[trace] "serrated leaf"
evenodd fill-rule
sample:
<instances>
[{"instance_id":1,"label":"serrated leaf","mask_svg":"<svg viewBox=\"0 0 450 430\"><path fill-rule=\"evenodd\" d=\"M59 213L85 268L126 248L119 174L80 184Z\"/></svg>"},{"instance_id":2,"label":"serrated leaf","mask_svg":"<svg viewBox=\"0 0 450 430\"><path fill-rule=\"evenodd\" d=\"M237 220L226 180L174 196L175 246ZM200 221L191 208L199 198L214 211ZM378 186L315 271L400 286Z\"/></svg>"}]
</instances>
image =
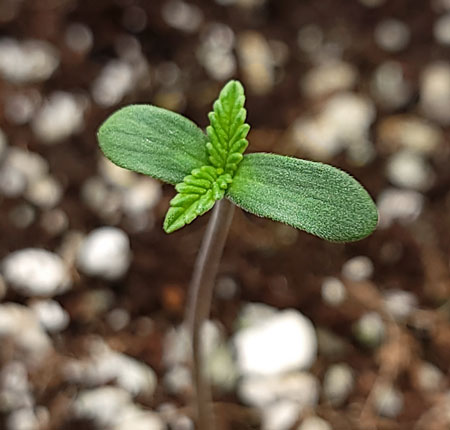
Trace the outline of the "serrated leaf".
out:
<instances>
[{"instance_id":1,"label":"serrated leaf","mask_svg":"<svg viewBox=\"0 0 450 430\"><path fill-rule=\"evenodd\" d=\"M142 173L172 184L176 184L180 182L196 168L209 164L206 146L208 139L201 129L188 119L176 113L150 105L132 105L121 109L110 116L99 129L98 138L102 150L106 157L116 164L127 169Z\"/></svg>"},{"instance_id":2,"label":"serrated leaf","mask_svg":"<svg viewBox=\"0 0 450 430\"><path fill-rule=\"evenodd\" d=\"M214 205L215 201L212 189L208 189L202 194L177 194L170 202L171 206L166 215L163 228L167 233L171 233L181 228L187 224L190 224L196 217L201 215L210 210Z\"/></svg>"},{"instance_id":3,"label":"serrated leaf","mask_svg":"<svg viewBox=\"0 0 450 430\"><path fill-rule=\"evenodd\" d=\"M225 195L233 202L250 213L285 223L330 241L347 242L361 239L372 233L376 226L378 218L377 208L366 190L352 177L346 173L329 165L274 154L257 153L245 155Z\"/></svg>"},{"instance_id":4,"label":"serrated leaf","mask_svg":"<svg viewBox=\"0 0 450 430\"><path fill-rule=\"evenodd\" d=\"M244 152L248 144L246 137L250 128L248 124L245 124L246 112L244 108L245 99L243 86L237 81L230 81L223 88L213 106L213 111L209 113L210 124L207 128L207 133L209 140L207 147L210 162L214 167L224 169L225 172L233 175L240 161L239 155Z\"/></svg>"}]
</instances>

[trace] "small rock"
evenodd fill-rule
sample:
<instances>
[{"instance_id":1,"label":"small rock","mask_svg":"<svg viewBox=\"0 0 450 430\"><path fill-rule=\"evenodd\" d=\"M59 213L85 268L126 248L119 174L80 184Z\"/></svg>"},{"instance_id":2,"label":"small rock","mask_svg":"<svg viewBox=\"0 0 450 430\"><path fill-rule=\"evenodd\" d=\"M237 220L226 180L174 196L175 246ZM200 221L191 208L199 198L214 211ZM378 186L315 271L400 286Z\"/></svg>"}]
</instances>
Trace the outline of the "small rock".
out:
<instances>
[{"instance_id":1,"label":"small rock","mask_svg":"<svg viewBox=\"0 0 450 430\"><path fill-rule=\"evenodd\" d=\"M32 303L31 308L33 310L44 329L51 333L57 333L63 331L68 325L70 321L69 314L63 309L59 303L53 300L43 300Z\"/></svg>"},{"instance_id":2,"label":"small rock","mask_svg":"<svg viewBox=\"0 0 450 430\"><path fill-rule=\"evenodd\" d=\"M239 61L241 65L243 76L245 82L253 93L261 95L266 94L271 91L275 82L274 65L274 59L269 44L261 33L254 31L247 31L242 33L238 37L237 50Z\"/></svg>"},{"instance_id":3,"label":"small rock","mask_svg":"<svg viewBox=\"0 0 450 430\"><path fill-rule=\"evenodd\" d=\"M237 294L239 290L239 286L235 279L229 276L222 276L217 279L215 287L215 293L217 297L223 300L232 300Z\"/></svg>"},{"instance_id":4,"label":"small rock","mask_svg":"<svg viewBox=\"0 0 450 430\"><path fill-rule=\"evenodd\" d=\"M1 412L6 413L14 410L26 408L32 408L34 405L34 400L28 378L28 373L26 367L22 362L16 361L5 363L0 374L0 394L1 404L0 408Z\"/></svg>"},{"instance_id":5,"label":"small rock","mask_svg":"<svg viewBox=\"0 0 450 430\"><path fill-rule=\"evenodd\" d=\"M349 90L356 84L358 76L357 69L351 64L341 61L329 61L310 70L301 81L302 92L309 98L320 98L338 91Z\"/></svg>"},{"instance_id":6,"label":"small rock","mask_svg":"<svg viewBox=\"0 0 450 430\"><path fill-rule=\"evenodd\" d=\"M326 421L319 417L315 416L308 416L310 417L305 418L297 429L298 430L333 430L330 424Z\"/></svg>"},{"instance_id":7,"label":"small rock","mask_svg":"<svg viewBox=\"0 0 450 430\"><path fill-rule=\"evenodd\" d=\"M116 308L111 311L107 316L107 320L111 328L115 331L119 331L125 328L129 323L131 318L129 313L127 310L120 308Z\"/></svg>"},{"instance_id":8,"label":"small rock","mask_svg":"<svg viewBox=\"0 0 450 430\"><path fill-rule=\"evenodd\" d=\"M49 168L47 160L38 154L18 147L10 147L8 151L5 163L22 174L26 179L27 182L32 182L47 174Z\"/></svg>"},{"instance_id":9,"label":"small rock","mask_svg":"<svg viewBox=\"0 0 450 430\"><path fill-rule=\"evenodd\" d=\"M9 254L2 262L2 269L5 279L20 293L27 296L46 296L50 297L65 291L70 287L71 283L68 270L61 258L56 254L43 249L33 248L26 248Z\"/></svg>"},{"instance_id":10,"label":"small rock","mask_svg":"<svg viewBox=\"0 0 450 430\"><path fill-rule=\"evenodd\" d=\"M374 394L374 405L375 409L379 415L385 417L394 419L400 414L403 408L403 394L392 386L383 385L376 388Z\"/></svg>"},{"instance_id":11,"label":"small rock","mask_svg":"<svg viewBox=\"0 0 450 430\"><path fill-rule=\"evenodd\" d=\"M51 352L52 348L51 340L42 328L33 311L24 306L12 303L0 304L0 337L4 336L12 338L17 346L24 355L24 359L32 366L36 366Z\"/></svg>"},{"instance_id":12,"label":"small rock","mask_svg":"<svg viewBox=\"0 0 450 430\"><path fill-rule=\"evenodd\" d=\"M409 150L403 150L396 153L389 158L386 169L386 174L391 183L396 186L411 189L418 191L425 191L429 189L433 183L434 179L434 173L423 157L417 153Z\"/></svg>"},{"instance_id":13,"label":"small rock","mask_svg":"<svg viewBox=\"0 0 450 430\"><path fill-rule=\"evenodd\" d=\"M57 143L80 131L84 126L84 102L79 98L70 93L61 91L57 91L52 93L33 119L32 126L33 131L37 138L43 142L49 144Z\"/></svg>"},{"instance_id":14,"label":"small rock","mask_svg":"<svg viewBox=\"0 0 450 430\"><path fill-rule=\"evenodd\" d=\"M344 285L338 278L328 277L323 280L321 290L322 298L326 304L335 307L340 305L346 300L347 294L346 289Z\"/></svg>"},{"instance_id":15,"label":"small rock","mask_svg":"<svg viewBox=\"0 0 450 430\"><path fill-rule=\"evenodd\" d=\"M262 411L262 430L290 430L299 417L301 410L297 402L290 400L283 399L266 406Z\"/></svg>"},{"instance_id":16,"label":"small rock","mask_svg":"<svg viewBox=\"0 0 450 430\"><path fill-rule=\"evenodd\" d=\"M320 384L316 377L307 372L297 371L277 375L267 376L254 375L245 377L240 381L238 388L238 396L245 403L259 408L263 408L267 405L274 402L278 399L286 399L294 401L298 404L299 409L316 406L319 398L319 390Z\"/></svg>"},{"instance_id":17,"label":"small rock","mask_svg":"<svg viewBox=\"0 0 450 430\"><path fill-rule=\"evenodd\" d=\"M403 68L401 63L394 61L386 61L377 67L372 77L371 88L372 93L378 102L383 108L393 110L398 109L406 105L411 98L413 93L411 86L406 80Z\"/></svg>"},{"instance_id":18,"label":"small rock","mask_svg":"<svg viewBox=\"0 0 450 430\"><path fill-rule=\"evenodd\" d=\"M412 222L420 216L424 205L424 196L416 191L391 188L382 191L378 197L377 204L379 215L379 220L378 227L383 228L389 227L393 222L398 221L405 224Z\"/></svg>"},{"instance_id":19,"label":"small rock","mask_svg":"<svg viewBox=\"0 0 450 430\"><path fill-rule=\"evenodd\" d=\"M364 256L358 256L352 258L343 264L342 269L342 273L343 277L356 282L368 280L372 276L374 269L372 261L368 257Z\"/></svg>"},{"instance_id":20,"label":"small rock","mask_svg":"<svg viewBox=\"0 0 450 430\"><path fill-rule=\"evenodd\" d=\"M411 314L415 311L418 305L418 299L412 292L395 289L393 290L387 290L384 294L384 305L386 309L392 316L396 321L402 322L406 321Z\"/></svg>"},{"instance_id":21,"label":"small rock","mask_svg":"<svg viewBox=\"0 0 450 430\"><path fill-rule=\"evenodd\" d=\"M450 46L450 13L446 13L437 19L434 24L433 29L434 36L437 41L441 44L445 46Z\"/></svg>"},{"instance_id":22,"label":"small rock","mask_svg":"<svg viewBox=\"0 0 450 430\"><path fill-rule=\"evenodd\" d=\"M86 274L92 276L98 276L108 280L115 280L121 278L127 271L130 265L131 255L129 239L125 232L115 227L101 227L90 232L84 240L79 250L77 261L78 267Z\"/></svg>"},{"instance_id":23,"label":"small rock","mask_svg":"<svg viewBox=\"0 0 450 430\"><path fill-rule=\"evenodd\" d=\"M53 176L43 176L37 180L29 183L24 196L27 200L42 209L50 209L56 206L59 202L63 194L62 186Z\"/></svg>"},{"instance_id":24,"label":"small rock","mask_svg":"<svg viewBox=\"0 0 450 430\"><path fill-rule=\"evenodd\" d=\"M415 116L409 115L394 115L382 120L378 128L378 134L380 143L388 152L394 152L399 149L408 149L426 155L432 155L443 142L444 138L442 131L431 123Z\"/></svg>"},{"instance_id":25,"label":"small rock","mask_svg":"<svg viewBox=\"0 0 450 430\"><path fill-rule=\"evenodd\" d=\"M238 368L241 374L248 375L254 374L271 375L290 370L310 368L316 357L317 347L316 335L311 321L295 310L284 310L269 318L261 324L248 327L237 332L234 337L233 341L236 348Z\"/></svg>"},{"instance_id":26,"label":"small rock","mask_svg":"<svg viewBox=\"0 0 450 430\"><path fill-rule=\"evenodd\" d=\"M335 364L329 367L324 376L323 388L324 394L328 401L335 407L341 406L346 401L354 386L354 375L352 369L347 364L341 363L343 364Z\"/></svg>"},{"instance_id":27,"label":"small rock","mask_svg":"<svg viewBox=\"0 0 450 430\"><path fill-rule=\"evenodd\" d=\"M197 52L197 56L200 62L212 78L219 81L223 81L229 79L234 75L236 68L236 60L233 51L235 40L234 33L231 28L223 24L215 23L209 26L202 36L201 44Z\"/></svg>"},{"instance_id":28,"label":"small rock","mask_svg":"<svg viewBox=\"0 0 450 430\"><path fill-rule=\"evenodd\" d=\"M169 369L169 370L164 376L164 384L170 394L179 395L191 391L193 383L191 373L188 367L181 365L177 365Z\"/></svg>"},{"instance_id":29,"label":"small rock","mask_svg":"<svg viewBox=\"0 0 450 430\"><path fill-rule=\"evenodd\" d=\"M248 303L243 306L241 311L238 316L237 323L237 328L241 329L253 326L257 326L265 321L270 318L277 315L278 310L275 308L270 306L263 303Z\"/></svg>"},{"instance_id":30,"label":"small rock","mask_svg":"<svg viewBox=\"0 0 450 430\"><path fill-rule=\"evenodd\" d=\"M124 191L122 204L124 212L131 216L135 216L150 210L157 204L161 197L161 185L157 181L150 178L142 178L135 184Z\"/></svg>"},{"instance_id":31,"label":"small rock","mask_svg":"<svg viewBox=\"0 0 450 430\"><path fill-rule=\"evenodd\" d=\"M354 327L354 332L356 337L361 344L369 348L375 348L381 344L385 336L385 326L383 321L378 313L373 312L369 312L362 316L357 322Z\"/></svg>"},{"instance_id":32,"label":"small rock","mask_svg":"<svg viewBox=\"0 0 450 430\"><path fill-rule=\"evenodd\" d=\"M127 189L131 187L137 183L140 177L133 172L127 169L122 168L114 164L105 157L100 157L98 165L98 169L102 177L107 184L112 186L116 188Z\"/></svg>"},{"instance_id":33,"label":"small rock","mask_svg":"<svg viewBox=\"0 0 450 430\"><path fill-rule=\"evenodd\" d=\"M40 424L33 409L31 408L22 408L11 412L7 418L7 430L39 430Z\"/></svg>"},{"instance_id":34,"label":"small rock","mask_svg":"<svg viewBox=\"0 0 450 430\"><path fill-rule=\"evenodd\" d=\"M64 36L64 39L67 46L73 51L80 54L84 54L88 53L91 49L93 44L93 34L90 28L85 25L81 23L72 23L67 26Z\"/></svg>"},{"instance_id":35,"label":"small rock","mask_svg":"<svg viewBox=\"0 0 450 430\"><path fill-rule=\"evenodd\" d=\"M427 65L421 76L420 89L420 106L425 115L431 119L445 126L450 124L450 62L441 61L432 63Z\"/></svg>"},{"instance_id":36,"label":"small rock","mask_svg":"<svg viewBox=\"0 0 450 430\"><path fill-rule=\"evenodd\" d=\"M180 0L170 0L164 4L162 11L162 15L167 24L176 29L189 33L196 32L200 26L203 20L203 14L201 9L194 5Z\"/></svg>"},{"instance_id":37,"label":"small rock","mask_svg":"<svg viewBox=\"0 0 450 430\"><path fill-rule=\"evenodd\" d=\"M114 381L124 390L125 390L133 396L141 395L152 396L156 388L156 376L153 370L145 364L124 354L112 350L102 341L98 341L91 342L90 349L90 358L81 361L75 360L69 361L64 369L64 373L68 381L75 383L81 383L91 385L99 385Z\"/></svg>"},{"instance_id":38,"label":"small rock","mask_svg":"<svg viewBox=\"0 0 450 430\"><path fill-rule=\"evenodd\" d=\"M417 370L417 375L418 383L421 389L426 392L437 392L441 390L445 384L445 375L438 367L433 364L428 362L424 362Z\"/></svg>"},{"instance_id":39,"label":"small rock","mask_svg":"<svg viewBox=\"0 0 450 430\"><path fill-rule=\"evenodd\" d=\"M126 61L114 59L107 63L98 77L94 80L91 91L94 99L97 104L103 107L108 107L113 106L119 103L127 93L128 93L134 88L136 81L136 77L132 65Z\"/></svg>"},{"instance_id":40,"label":"small rock","mask_svg":"<svg viewBox=\"0 0 450 430\"><path fill-rule=\"evenodd\" d=\"M41 102L41 95L36 91L33 90L26 93L13 93L8 96L5 101L4 110L5 118L11 123L21 125L28 123L33 117L37 109Z\"/></svg>"},{"instance_id":41,"label":"small rock","mask_svg":"<svg viewBox=\"0 0 450 430\"><path fill-rule=\"evenodd\" d=\"M46 81L52 75L59 65L59 56L56 49L50 44L42 40L27 40L23 42L19 42L11 38L0 38L0 74L5 79L15 84L23 84Z\"/></svg>"},{"instance_id":42,"label":"small rock","mask_svg":"<svg viewBox=\"0 0 450 430\"><path fill-rule=\"evenodd\" d=\"M398 20L391 18L382 21L376 26L374 35L377 45L384 50L388 52L398 52L406 48L410 39L410 31L406 24Z\"/></svg>"},{"instance_id":43,"label":"small rock","mask_svg":"<svg viewBox=\"0 0 450 430\"><path fill-rule=\"evenodd\" d=\"M135 430L165 430L165 425L158 415L133 404L129 393L119 388L113 387L103 387L90 390L82 391L78 396L73 406L74 411L77 417L91 419L99 426L113 430L123 430L126 422L126 427Z\"/></svg>"}]
</instances>

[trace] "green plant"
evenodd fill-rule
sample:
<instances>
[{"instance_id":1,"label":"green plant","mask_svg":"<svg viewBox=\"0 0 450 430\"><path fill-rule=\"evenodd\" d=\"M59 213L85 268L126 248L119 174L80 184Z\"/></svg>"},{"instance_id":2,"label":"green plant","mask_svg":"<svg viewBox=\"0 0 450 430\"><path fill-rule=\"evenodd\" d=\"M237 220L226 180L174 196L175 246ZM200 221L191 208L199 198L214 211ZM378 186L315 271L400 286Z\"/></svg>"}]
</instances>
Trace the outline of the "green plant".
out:
<instances>
[{"instance_id":1,"label":"green plant","mask_svg":"<svg viewBox=\"0 0 450 430\"><path fill-rule=\"evenodd\" d=\"M191 331L197 403L198 429L213 430L207 386L202 371L199 343L199 331L202 323L209 315L213 284L235 205L256 215L285 223L330 241L347 242L362 239L375 229L378 217L376 207L365 189L347 173L328 165L280 155L264 153L243 154L248 144L246 137L250 128L245 122L246 117L244 89L238 81L230 81L223 88L209 115L210 124L205 133L184 116L154 106L134 105L123 108L111 115L99 129L98 136L101 149L108 158L119 166L148 175L174 185L178 193L171 201L164 223L164 230L168 233L178 230L215 206L198 257L191 284L191 294L188 306L188 321Z\"/></svg>"}]
</instances>

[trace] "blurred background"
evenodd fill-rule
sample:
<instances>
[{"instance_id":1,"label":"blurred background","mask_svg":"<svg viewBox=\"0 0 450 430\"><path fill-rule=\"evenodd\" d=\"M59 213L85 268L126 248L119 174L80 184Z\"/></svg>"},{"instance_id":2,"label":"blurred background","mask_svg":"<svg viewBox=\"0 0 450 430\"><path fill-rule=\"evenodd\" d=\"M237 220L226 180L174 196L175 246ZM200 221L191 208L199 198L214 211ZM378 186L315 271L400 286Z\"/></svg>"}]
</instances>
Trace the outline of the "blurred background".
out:
<instances>
[{"instance_id":1,"label":"blurred background","mask_svg":"<svg viewBox=\"0 0 450 430\"><path fill-rule=\"evenodd\" d=\"M246 87L250 151L271 151L330 163L351 173L368 189L380 209L379 229L369 238L353 244L332 244L275 222L236 211L216 286L211 320L204 330L207 369L214 386L218 429L311 430L444 430L450 428L449 360L450 356L450 0L188 0L0 0L0 430L134 430L193 430L191 374L186 364L186 335L181 325L191 272L209 214L171 236L162 232L162 221L174 188L107 163L98 150L95 131L111 112L128 103L149 103L180 112L203 127L220 88L230 78L239 78Z\"/></svg>"}]
</instances>

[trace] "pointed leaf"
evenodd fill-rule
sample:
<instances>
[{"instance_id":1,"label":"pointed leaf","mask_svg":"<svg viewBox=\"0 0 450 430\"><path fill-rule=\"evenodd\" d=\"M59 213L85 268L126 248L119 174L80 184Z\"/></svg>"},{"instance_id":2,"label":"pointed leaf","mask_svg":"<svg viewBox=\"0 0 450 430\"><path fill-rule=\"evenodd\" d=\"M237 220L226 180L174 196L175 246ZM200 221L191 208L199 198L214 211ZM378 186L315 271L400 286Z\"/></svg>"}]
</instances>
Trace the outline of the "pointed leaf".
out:
<instances>
[{"instance_id":1,"label":"pointed leaf","mask_svg":"<svg viewBox=\"0 0 450 430\"><path fill-rule=\"evenodd\" d=\"M250 128L248 124L245 124L246 115L246 111L244 107L245 99L244 90L241 84L237 81L229 81L221 91L219 97L215 102L213 106L213 111L209 113L210 125L206 129L209 140L207 146L210 163L217 168L222 168L228 173L233 175L241 159L239 156L244 152L248 144L246 137Z\"/></svg>"},{"instance_id":2,"label":"pointed leaf","mask_svg":"<svg viewBox=\"0 0 450 430\"><path fill-rule=\"evenodd\" d=\"M207 137L193 122L178 114L164 109L149 105L132 105L121 109L110 116L99 129L98 138L102 150L106 157L119 166L148 175L172 184L178 183L194 169L209 164L206 147Z\"/></svg>"},{"instance_id":3,"label":"pointed leaf","mask_svg":"<svg viewBox=\"0 0 450 430\"><path fill-rule=\"evenodd\" d=\"M350 175L332 166L274 154L256 153L245 155L234 176L233 181L227 191L227 197L237 205L251 213L285 223L331 241L342 242L359 240L370 234L376 227L378 216L376 207L366 190Z\"/></svg>"}]
</instances>

